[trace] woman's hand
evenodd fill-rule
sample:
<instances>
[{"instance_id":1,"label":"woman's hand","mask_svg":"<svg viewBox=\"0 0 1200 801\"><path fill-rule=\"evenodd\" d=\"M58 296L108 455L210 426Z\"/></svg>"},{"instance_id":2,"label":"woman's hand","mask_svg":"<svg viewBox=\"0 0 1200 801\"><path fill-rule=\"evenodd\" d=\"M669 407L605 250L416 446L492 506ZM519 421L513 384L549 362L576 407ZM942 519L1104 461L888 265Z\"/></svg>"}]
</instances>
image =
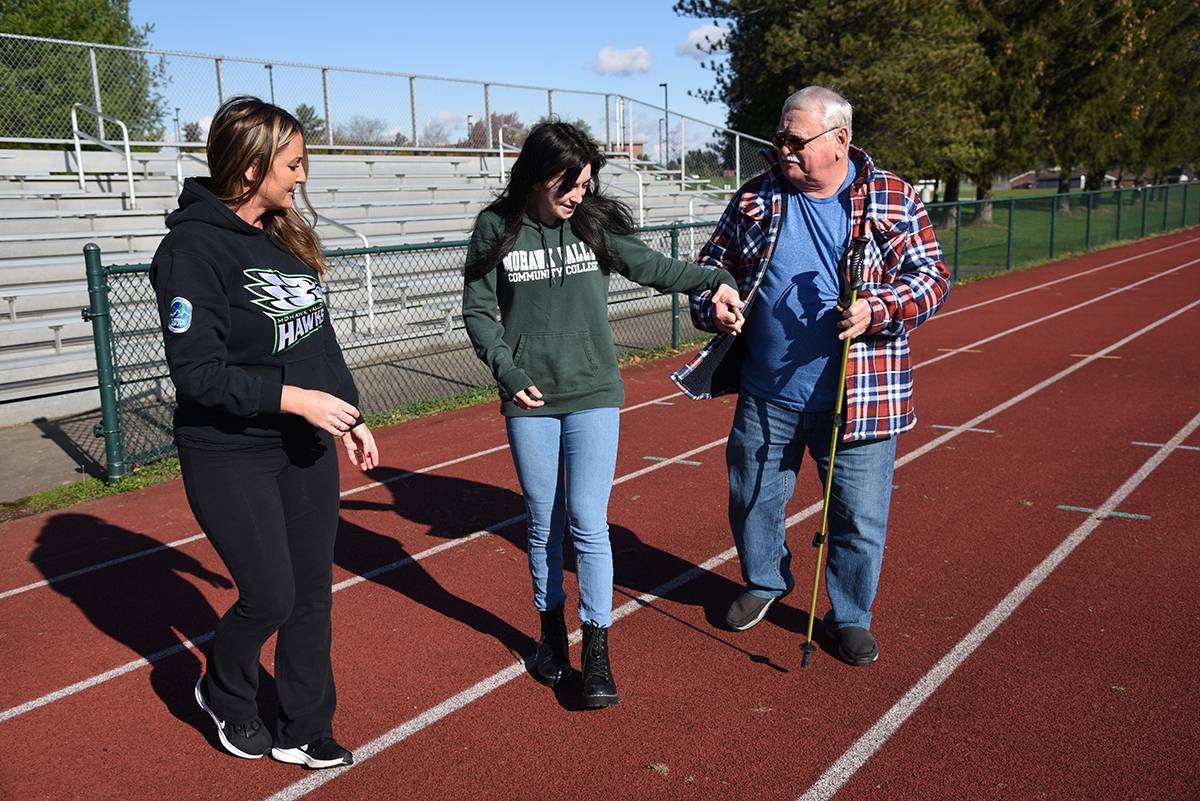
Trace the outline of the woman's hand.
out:
<instances>
[{"instance_id":1,"label":"woman's hand","mask_svg":"<svg viewBox=\"0 0 1200 801\"><path fill-rule=\"evenodd\" d=\"M359 416L358 411L354 406L331 394L316 390L309 390L285 384L282 392L280 406L281 412L299 415L316 427L326 431L335 437L342 437Z\"/></svg>"},{"instance_id":2,"label":"woman's hand","mask_svg":"<svg viewBox=\"0 0 1200 801\"><path fill-rule=\"evenodd\" d=\"M735 336L741 332L744 322L744 318L741 312L743 304L736 290L726 284L722 284L709 296L714 308L713 318L718 330Z\"/></svg>"},{"instance_id":3,"label":"woman's hand","mask_svg":"<svg viewBox=\"0 0 1200 801\"><path fill-rule=\"evenodd\" d=\"M518 391L514 397L515 402L521 409L532 409L540 407L545 404L541 394L536 385L531 385L525 389Z\"/></svg>"},{"instance_id":4,"label":"woman's hand","mask_svg":"<svg viewBox=\"0 0 1200 801\"><path fill-rule=\"evenodd\" d=\"M379 455L377 446L373 436L367 425L363 423L353 428L342 437L342 441L345 446L348 457L353 464L365 472L379 465Z\"/></svg>"}]
</instances>

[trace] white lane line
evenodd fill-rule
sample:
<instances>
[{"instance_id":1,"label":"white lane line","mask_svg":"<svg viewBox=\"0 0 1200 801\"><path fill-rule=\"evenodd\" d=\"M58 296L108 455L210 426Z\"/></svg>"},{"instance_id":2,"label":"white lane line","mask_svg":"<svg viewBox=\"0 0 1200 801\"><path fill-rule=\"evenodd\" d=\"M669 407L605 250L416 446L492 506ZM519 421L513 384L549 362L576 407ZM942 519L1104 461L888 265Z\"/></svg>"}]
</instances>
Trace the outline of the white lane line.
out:
<instances>
[{"instance_id":1,"label":"white lane line","mask_svg":"<svg viewBox=\"0 0 1200 801\"><path fill-rule=\"evenodd\" d=\"M991 429L977 428L968 429L968 431L976 433L992 434L997 433ZM933 428L949 430L954 430L957 426L940 424L933 424L929 427Z\"/></svg>"},{"instance_id":2,"label":"white lane line","mask_svg":"<svg viewBox=\"0 0 1200 801\"><path fill-rule=\"evenodd\" d=\"M1164 447L1164 443L1156 443L1137 441L1135 441L1130 444L1137 446L1142 446L1158 448ZM1177 446L1177 450L1196 451L1200 451L1200 446L1184 445Z\"/></svg>"},{"instance_id":3,"label":"white lane line","mask_svg":"<svg viewBox=\"0 0 1200 801\"><path fill-rule=\"evenodd\" d=\"M850 779L954 672L1016 609L1100 524L1105 516L1112 513L1167 457L1176 447L1200 425L1200 413L1179 430L1164 449L1157 451L1100 506L1095 516L1090 517L1065 539L1011 591L960 641L834 763L820 776L799 801L826 801L834 796Z\"/></svg>"},{"instance_id":4,"label":"white lane line","mask_svg":"<svg viewBox=\"0 0 1200 801\"><path fill-rule=\"evenodd\" d=\"M926 366L993 341L1049 320L1056 318L1135 288L1141 285L1170 275L1200 262L1200 257L1179 265L1163 272L1157 273L1122 287L1117 288L1095 297L1019 325L941 354L922 362L920 366ZM1092 354L1079 364L1089 363L1097 358L1097 354Z\"/></svg>"},{"instance_id":5,"label":"white lane line","mask_svg":"<svg viewBox=\"0 0 1200 801\"><path fill-rule=\"evenodd\" d=\"M0 600L39 588L54 584L166 550L180 547L206 537L203 532L161 545L156 546L35 582L0 592ZM407 471L384 479L342 491L339 496L344 498L416 475L421 475L504 450L510 448L507 443L411 471ZM621 409L621 414L649 406L663 404L667 399L679 396L682 392L674 392L664 396Z\"/></svg>"},{"instance_id":6,"label":"white lane line","mask_svg":"<svg viewBox=\"0 0 1200 801\"><path fill-rule=\"evenodd\" d=\"M945 312L940 312L928 321L942 320L951 316L1052 286L1085 277L1094 273L1193 243L1200 242L1200 238L1193 238L1143 253L1127 257L1057 279L1003 295L988 300L962 307L957 307Z\"/></svg>"},{"instance_id":7,"label":"white lane line","mask_svg":"<svg viewBox=\"0 0 1200 801\"><path fill-rule=\"evenodd\" d=\"M1125 337L1089 358L1082 360L954 429L932 440L899 458L896 464L898 468L927 453L971 428L1027 398L1105 355L1199 305L1197 300ZM73 694L150 663L150 658L142 658L105 673L0 713L0 723L31 710ZM368 572L371 577L398 567L485 535L485 529L463 538L442 543L426 551ZM614 485L664 467L725 442L727 438L722 438L703 446L678 455L667 461L653 464L617 479ZM152 655L155 661L194 647L189 643L183 643ZM788 527L819 510L819 502L789 518L786 522ZM362 576L356 576L339 583L338 589L365 581ZM499 522L496 527L512 524L523 519L523 515Z\"/></svg>"},{"instance_id":8,"label":"white lane line","mask_svg":"<svg viewBox=\"0 0 1200 801\"><path fill-rule=\"evenodd\" d=\"M421 713L353 751L356 765L361 764L525 674L526 668L524 661L514 663ZM625 602L613 610L612 619L614 623L734 558L737 549L731 548L705 562L682 573L669 581L638 597ZM315 772L268 797L267 801L293 801L334 780L352 767ZM582 632L577 628L570 636L570 643L574 644L580 641Z\"/></svg>"},{"instance_id":9,"label":"white lane line","mask_svg":"<svg viewBox=\"0 0 1200 801\"><path fill-rule=\"evenodd\" d=\"M131 661L113 669L47 694L25 703L0 712L0 724L38 708L70 696L171 656L190 650L212 638L214 632L208 632L191 640L171 646L148 656ZM336 592L450 549L455 548L526 519L523 514L498 522L464 537L444 542L418 553L349 578L335 585L332 590ZM667 459L616 478L612 484L618 485L671 465L724 443L727 438L720 438Z\"/></svg>"},{"instance_id":10,"label":"white lane line","mask_svg":"<svg viewBox=\"0 0 1200 801\"><path fill-rule=\"evenodd\" d=\"M360 764L518 677L525 669L523 661L507 667L391 730L355 751L356 764ZM688 570L647 594L623 604L613 615L614 622L670 591L731 560L736 556L736 548L730 548L695 568ZM347 769L337 769L312 775L283 789L269 797L266 801L293 801L341 775ZM974 418L973 424L999 413L1074 372L1099 356L1068 368ZM900 468L968 430L969 426L960 426L896 460L896 469ZM1168 316L1161 318L1103 350L1102 354L1122 346L1200 304L1199 299ZM785 524L788 528L820 511L821 505L819 501L786 519ZM1187 434L1175 438L1181 441ZM576 630L572 642L579 635Z\"/></svg>"}]
</instances>

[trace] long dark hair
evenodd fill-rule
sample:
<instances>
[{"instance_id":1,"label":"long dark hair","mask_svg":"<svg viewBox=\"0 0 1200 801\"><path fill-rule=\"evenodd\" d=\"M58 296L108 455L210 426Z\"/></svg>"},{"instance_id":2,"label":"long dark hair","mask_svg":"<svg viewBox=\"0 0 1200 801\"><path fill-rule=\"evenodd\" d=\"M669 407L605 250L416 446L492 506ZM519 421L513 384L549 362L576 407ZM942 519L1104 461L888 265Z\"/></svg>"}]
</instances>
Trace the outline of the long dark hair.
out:
<instances>
[{"instance_id":1,"label":"long dark hair","mask_svg":"<svg viewBox=\"0 0 1200 801\"><path fill-rule=\"evenodd\" d=\"M562 122L547 122L536 125L530 132L512 168L508 183L497 199L484 209L500 216L503 221L503 234L488 251L479 254L464 266L467 279L478 278L495 268L511 251L519 234L531 191L535 186L562 173L555 193L560 196L570 190L586 165L591 165L591 175L583 199L569 219L571 231L594 252L601 270L609 273L617 266L617 258L607 242L606 234L632 234L636 229L630 210L625 204L601 194L598 174L606 160L596 144L576 126Z\"/></svg>"}]
</instances>

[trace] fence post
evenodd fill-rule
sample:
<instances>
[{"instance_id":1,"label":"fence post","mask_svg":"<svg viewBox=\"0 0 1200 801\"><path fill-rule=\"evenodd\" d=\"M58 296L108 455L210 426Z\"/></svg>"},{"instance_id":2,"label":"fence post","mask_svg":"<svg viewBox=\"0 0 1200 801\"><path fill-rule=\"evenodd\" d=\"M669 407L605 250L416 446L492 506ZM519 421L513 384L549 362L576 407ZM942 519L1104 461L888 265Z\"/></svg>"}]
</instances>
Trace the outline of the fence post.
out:
<instances>
[{"instance_id":1,"label":"fence post","mask_svg":"<svg viewBox=\"0 0 1200 801\"><path fill-rule=\"evenodd\" d=\"M1140 238L1145 238L1147 234L1147 215L1148 205L1149 187L1144 185L1141 190L1142 195L1141 224Z\"/></svg>"},{"instance_id":2,"label":"fence post","mask_svg":"<svg viewBox=\"0 0 1200 801\"><path fill-rule=\"evenodd\" d=\"M322 68L322 78L327 144L332 147L334 143L333 136L333 122L331 112L328 72L328 68Z\"/></svg>"},{"instance_id":3,"label":"fence post","mask_svg":"<svg viewBox=\"0 0 1200 801\"><path fill-rule=\"evenodd\" d=\"M611 96L607 92L604 96L605 128L605 152L612 152L612 133L610 107L610 102Z\"/></svg>"},{"instance_id":4,"label":"fence post","mask_svg":"<svg viewBox=\"0 0 1200 801\"><path fill-rule=\"evenodd\" d=\"M1012 270L1013 238L1013 234L1015 211L1015 198L1010 198L1008 205L1007 247L1006 258L1006 270Z\"/></svg>"},{"instance_id":5,"label":"fence post","mask_svg":"<svg viewBox=\"0 0 1200 801\"><path fill-rule=\"evenodd\" d=\"M1057 213L1057 198L1051 199L1050 220L1050 230L1049 257L1052 261L1055 256L1056 223Z\"/></svg>"},{"instance_id":6,"label":"fence post","mask_svg":"<svg viewBox=\"0 0 1200 801\"><path fill-rule=\"evenodd\" d=\"M961 243L962 212L963 208L961 202L956 202L953 212L955 216L954 236L955 248L954 262L952 280L958 281L960 263Z\"/></svg>"},{"instance_id":7,"label":"fence post","mask_svg":"<svg viewBox=\"0 0 1200 801\"><path fill-rule=\"evenodd\" d=\"M678 292L672 292L672 348L677 350L680 346L681 338L680 304ZM673 225L670 230L671 242L671 257L675 259L679 259L679 229L677 225Z\"/></svg>"},{"instance_id":8,"label":"fence post","mask_svg":"<svg viewBox=\"0 0 1200 801\"><path fill-rule=\"evenodd\" d=\"M741 159L740 138L740 134L736 133L734 135L735 163L735 189L741 186L740 176L741 170Z\"/></svg>"},{"instance_id":9,"label":"fence post","mask_svg":"<svg viewBox=\"0 0 1200 801\"><path fill-rule=\"evenodd\" d=\"M93 92L94 105L98 112L103 112L95 52L94 48L89 48L88 53ZM106 139L103 117L97 117L98 134L100 139Z\"/></svg>"},{"instance_id":10,"label":"fence post","mask_svg":"<svg viewBox=\"0 0 1200 801\"><path fill-rule=\"evenodd\" d=\"M1117 190L1116 203L1117 208L1116 217L1116 232L1115 241L1122 241L1121 231L1122 217L1122 212L1124 201L1124 197L1125 190L1118 186Z\"/></svg>"},{"instance_id":11,"label":"fence post","mask_svg":"<svg viewBox=\"0 0 1200 801\"><path fill-rule=\"evenodd\" d=\"M490 84L484 83L483 87L484 107L484 126L486 133L486 145L489 150L494 146L490 97Z\"/></svg>"},{"instance_id":12,"label":"fence post","mask_svg":"<svg viewBox=\"0 0 1200 801\"><path fill-rule=\"evenodd\" d=\"M1170 185L1165 185L1163 188L1163 208L1162 231L1168 231L1168 218L1170 194L1171 189Z\"/></svg>"},{"instance_id":13,"label":"fence post","mask_svg":"<svg viewBox=\"0 0 1200 801\"><path fill-rule=\"evenodd\" d=\"M115 370L112 358L112 348L111 321L107 277L101 262L101 250L95 243L87 243L84 248L84 253L90 306L82 311L83 320L92 322L102 416L101 423L96 426L95 435L105 439L107 480L111 482L123 477L127 473L118 407Z\"/></svg>"},{"instance_id":14,"label":"fence post","mask_svg":"<svg viewBox=\"0 0 1200 801\"><path fill-rule=\"evenodd\" d=\"M218 58L214 60L217 84L218 98L218 107L224 103L224 95L223 74L222 59Z\"/></svg>"},{"instance_id":15,"label":"fence post","mask_svg":"<svg viewBox=\"0 0 1200 801\"><path fill-rule=\"evenodd\" d=\"M419 146L419 142L417 134L417 116L415 92L415 76L409 76L410 103L411 125L412 141L414 147Z\"/></svg>"},{"instance_id":16,"label":"fence post","mask_svg":"<svg viewBox=\"0 0 1200 801\"><path fill-rule=\"evenodd\" d=\"M1187 227L1187 211L1188 189L1189 184L1184 182L1183 187L1182 209L1181 218L1181 227Z\"/></svg>"},{"instance_id":17,"label":"fence post","mask_svg":"<svg viewBox=\"0 0 1200 801\"><path fill-rule=\"evenodd\" d=\"M1087 198L1087 210L1085 228L1085 251L1091 251L1092 226L1092 216L1094 193L1089 192Z\"/></svg>"}]
</instances>

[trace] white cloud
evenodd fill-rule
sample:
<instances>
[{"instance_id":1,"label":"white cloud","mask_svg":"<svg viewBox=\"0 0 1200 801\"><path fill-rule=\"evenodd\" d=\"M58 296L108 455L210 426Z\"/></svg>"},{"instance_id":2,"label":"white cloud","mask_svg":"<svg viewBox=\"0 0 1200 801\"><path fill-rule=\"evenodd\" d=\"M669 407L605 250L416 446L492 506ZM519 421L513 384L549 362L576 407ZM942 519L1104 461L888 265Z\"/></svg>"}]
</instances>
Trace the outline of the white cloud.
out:
<instances>
[{"instance_id":1,"label":"white cloud","mask_svg":"<svg viewBox=\"0 0 1200 801\"><path fill-rule=\"evenodd\" d=\"M615 73L625 75L648 72L655 66L655 58L647 49L640 47L621 50L609 47L600 49L593 67L594 71L600 74L610 74Z\"/></svg>"},{"instance_id":2,"label":"white cloud","mask_svg":"<svg viewBox=\"0 0 1200 801\"><path fill-rule=\"evenodd\" d=\"M677 53L699 59L703 58L714 52L719 52L725 49L724 40L730 31L727 27L711 23L693 29L689 32L686 40L675 47Z\"/></svg>"}]
</instances>

